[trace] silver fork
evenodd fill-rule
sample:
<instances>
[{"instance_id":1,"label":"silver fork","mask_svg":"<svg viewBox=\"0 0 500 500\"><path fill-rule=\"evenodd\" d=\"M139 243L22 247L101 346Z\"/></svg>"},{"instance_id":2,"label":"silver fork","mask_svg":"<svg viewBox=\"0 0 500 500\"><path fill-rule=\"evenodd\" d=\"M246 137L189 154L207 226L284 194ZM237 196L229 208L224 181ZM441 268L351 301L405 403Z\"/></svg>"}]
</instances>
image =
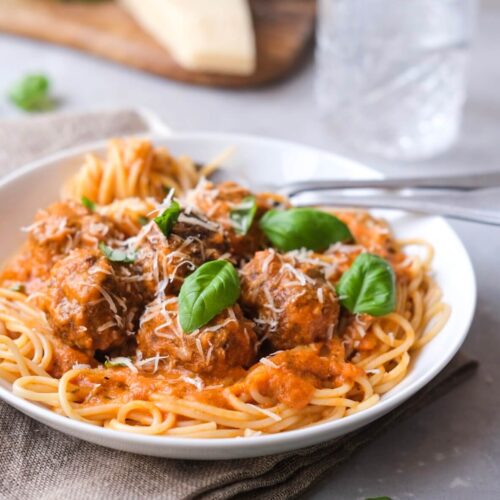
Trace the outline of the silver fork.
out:
<instances>
[{"instance_id":1,"label":"silver fork","mask_svg":"<svg viewBox=\"0 0 500 500\"><path fill-rule=\"evenodd\" d=\"M414 177L374 179L350 179L303 181L290 183L280 186L267 186L273 190L289 197L307 191L315 191L376 188L377 189L401 189L414 188L416 189L465 190L463 191L489 187L500 186L500 171L478 173L452 176Z\"/></svg>"},{"instance_id":2,"label":"silver fork","mask_svg":"<svg viewBox=\"0 0 500 500\"><path fill-rule=\"evenodd\" d=\"M364 207L369 208L389 208L438 215L492 225L500 225L500 172L491 172L452 176L349 180L326 180L297 182L278 186L260 186L242 179L236 179L230 170L222 169L215 173L214 181L234 180L251 185L255 191L269 190L287 196L294 206L320 205ZM359 190L368 190L367 194L360 194Z\"/></svg>"},{"instance_id":3,"label":"silver fork","mask_svg":"<svg viewBox=\"0 0 500 500\"><path fill-rule=\"evenodd\" d=\"M330 191L305 191L300 194L291 196L290 200L294 206L309 206L313 205L362 207L371 208L384 208L397 209L422 213L446 216L452 218L492 225L500 226L500 187L462 191L444 191L424 194L418 193L397 194L384 191L363 196L357 195L344 195Z\"/></svg>"}]
</instances>

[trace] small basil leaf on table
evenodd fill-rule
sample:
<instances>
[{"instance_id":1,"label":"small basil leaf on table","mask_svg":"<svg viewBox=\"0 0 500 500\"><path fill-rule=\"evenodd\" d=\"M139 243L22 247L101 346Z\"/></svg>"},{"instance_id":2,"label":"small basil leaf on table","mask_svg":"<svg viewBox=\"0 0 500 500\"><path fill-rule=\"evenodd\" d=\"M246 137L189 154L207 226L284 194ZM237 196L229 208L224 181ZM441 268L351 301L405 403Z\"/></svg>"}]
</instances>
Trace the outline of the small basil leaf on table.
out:
<instances>
[{"instance_id":1,"label":"small basil leaf on table","mask_svg":"<svg viewBox=\"0 0 500 500\"><path fill-rule=\"evenodd\" d=\"M96 204L91 200L85 196L82 196L81 201L82 205L92 212L95 211L96 207Z\"/></svg>"},{"instance_id":2,"label":"small basil leaf on table","mask_svg":"<svg viewBox=\"0 0 500 500\"><path fill-rule=\"evenodd\" d=\"M394 311L396 303L396 291L394 271L388 262L378 256L368 253L362 253L355 260L352 265L342 276L337 285L337 291L342 305L352 313L365 313L374 316L382 316Z\"/></svg>"},{"instance_id":3,"label":"small basil leaf on table","mask_svg":"<svg viewBox=\"0 0 500 500\"><path fill-rule=\"evenodd\" d=\"M135 251L131 250L113 249L102 242L99 243L99 248L108 260L113 262L120 263L133 263L137 257Z\"/></svg>"},{"instance_id":4,"label":"small basil leaf on table","mask_svg":"<svg viewBox=\"0 0 500 500\"><path fill-rule=\"evenodd\" d=\"M181 209L179 203L175 201L172 201L171 205L163 211L163 213L153 219L155 222L166 237L168 237L174 225L177 221L181 212Z\"/></svg>"},{"instance_id":5,"label":"small basil leaf on table","mask_svg":"<svg viewBox=\"0 0 500 500\"><path fill-rule=\"evenodd\" d=\"M50 99L49 92L50 83L47 77L41 74L29 74L24 77L13 86L12 87L9 92L9 97L12 103L24 110L29 112L46 110L51 108L54 104L53 100Z\"/></svg>"},{"instance_id":6,"label":"small basil leaf on table","mask_svg":"<svg viewBox=\"0 0 500 500\"><path fill-rule=\"evenodd\" d=\"M235 232L241 235L246 235L248 232L252 224L256 214L257 210L256 198L253 196L245 197L239 205L231 210L230 217L234 225Z\"/></svg>"},{"instance_id":7,"label":"small basil leaf on table","mask_svg":"<svg viewBox=\"0 0 500 500\"><path fill-rule=\"evenodd\" d=\"M240 294L240 281L237 271L230 262L222 260L216 260L204 264L186 278L181 288L178 301L179 305L179 320L184 332L190 333L206 324L218 314L236 302Z\"/></svg>"},{"instance_id":8,"label":"small basil leaf on table","mask_svg":"<svg viewBox=\"0 0 500 500\"><path fill-rule=\"evenodd\" d=\"M336 217L326 212L310 208L293 208L286 210L270 210L259 220L260 227L274 246L280 250L287 251L303 248L317 251L324 250L334 243L352 241L353 237L346 225Z\"/></svg>"}]
</instances>

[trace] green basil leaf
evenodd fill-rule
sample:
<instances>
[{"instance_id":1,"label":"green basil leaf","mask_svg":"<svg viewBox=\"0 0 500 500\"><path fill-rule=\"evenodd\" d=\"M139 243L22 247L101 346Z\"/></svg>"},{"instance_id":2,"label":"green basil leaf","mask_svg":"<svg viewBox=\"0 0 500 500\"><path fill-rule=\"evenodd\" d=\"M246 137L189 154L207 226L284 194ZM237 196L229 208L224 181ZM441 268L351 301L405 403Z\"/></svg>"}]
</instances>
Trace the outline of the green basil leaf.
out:
<instances>
[{"instance_id":1,"label":"green basil leaf","mask_svg":"<svg viewBox=\"0 0 500 500\"><path fill-rule=\"evenodd\" d=\"M9 91L9 99L18 107L26 111L38 111L50 109L54 105L54 101L50 98L49 93L50 84L48 78L41 74L29 74L16 83Z\"/></svg>"},{"instance_id":2,"label":"green basil leaf","mask_svg":"<svg viewBox=\"0 0 500 500\"><path fill-rule=\"evenodd\" d=\"M99 243L99 248L104 255L105 255L107 259L113 262L122 263L133 263L136 259L137 256L135 251L129 250L113 249L106 245L102 242Z\"/></svg>"},{"instance_id":3,"label":"green basil leaf","mask_svg":"<svg viewBox=\"0 0 500 500\"><path fill-rule=\"evenodd\" d=\"M178 202L174 201L173 200L170 206L164 210L162 214L154 218L154 221L158 226L164 235L168 237L171 231L173 226L177 221L181 212L181 208Z\"/></svg>"},{"instance_id":4,"label":"green basil leaf","mask_svg":"<svg viewBox=\"0 0 500 500\"><path fill-rule=\"evenodd\" d=\"M96 204L91 200L85 196L82 196L81 201L82 205L86 207L89 210L93 212L96 208Z\"/></svg>"},{"instance_id":5,"label":"green basil leaf","mask_svg":"<svg viewBox=\"0 0 500 500\"><path fill-rule=\"evenodd\" d=\"M243 235L247 234L252 224L256 214L257 210L257 205L255 196L249 196L245 197L239 205L231 210L230 217L234 225L235 230L237 234Z\"/></svg>"},{"instance_id":6,"label":"green basil leaf","mask_svg":"<svg viewBox=\"0 0 500 500\"><path fill-rule=\"evenodd\" d=\"M230 262L222 260L215 260L202 265L184 281L179 294L179 319L184 332L190 333L206 324L222 311L236 302L240 294L240 281L237 271Z\"/></svg>"},{"instance_id":7,"label":"green basil leaf","mask_svg":"<svg viewBox=\"0 0 500 500\"><path fill-rule=\"evenodd\" d=\"M332 243L352 241L353 237L346 225L336 217L326 212L310 208L294 208L286 210L270 210L262 217L259 223L261 228L273 245L280 250L287 251L303 248L317 251L327 249Z\"/></svg>"},{"instance_id":8,"label":"green basil leaf","mask_svg":"<svg viewBox=\"0 0 500 500\"><path fill-rule=\"evenodd\" d=\"M342 305L353 313L365 313L375 316L382 316L394 311L396 303L396 295L395 274L389 263L378 256L368 253L363 253L358 256L350 268L342 276L337 285L337 291Z\"/></svg>"}]
</instances>

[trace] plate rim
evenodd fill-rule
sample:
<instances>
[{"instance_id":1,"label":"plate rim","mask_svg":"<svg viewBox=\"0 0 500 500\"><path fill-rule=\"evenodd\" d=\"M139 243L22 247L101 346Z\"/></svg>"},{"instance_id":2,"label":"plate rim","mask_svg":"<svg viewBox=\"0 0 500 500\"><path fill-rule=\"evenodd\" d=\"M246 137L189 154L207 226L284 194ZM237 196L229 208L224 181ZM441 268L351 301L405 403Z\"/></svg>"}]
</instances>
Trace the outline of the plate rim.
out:
<instances>
[{"instance_id":1,"label":"plate rim","mask_svg":"<svg viewBox=\"0 0 500 500\"><path fill-rule=\"evenodd\" d=\"M466 261L468 267L463 271L468 273L472 287L469 291L470 297L468 310L464 312L465 322L461 333L437 364L433 365L427 372L402 390L391 395L369 408L339 420L315 424L309 427L287 431L283 433L247 437L243 439L227 438L219 438L214 440L198 438L180 438L169 436L155 436L129 433L95 426L59 415L49 409L15 395L7 388L0 384L0 398L25 414L61 432L65 432L85 440L81 435L91 434L93 438L92 442L111 447L105 441L111 442L119 448L119 442L142 444L146 447L153 447L159 456L166 456L208 460L222 458L218 456L196 457L190 456L194 451L233 452L244 447L245 453L230 455L224 458L263 456L287 450L294 450L318 443L324 438L331 439L327 431L345 427L338 435L343 435L381 417L414 395L440 373L457 353L469 333L476 308L477 296L477 282L473 266L467 250L455 231L443 217L435 216L437 220L447 228ZM383 173L360 162L322 149L295 141L247 134L220 132L192 131L188 132L172 132L166 135L146 133L135 135L160 143L182 139L197 140L232 140L263 143L283 147L301 148L314 154L322 156L333 162L340 162L374 178L383 178ZM103 139L59 151L42 157L13 170L0 178L0 190L7 188L10 183L37 170L45 168L57 162L90 152L103 149L109 140ZM149 450L145 449L143 454L154 454Z\"/></svg>"}]
</instances>

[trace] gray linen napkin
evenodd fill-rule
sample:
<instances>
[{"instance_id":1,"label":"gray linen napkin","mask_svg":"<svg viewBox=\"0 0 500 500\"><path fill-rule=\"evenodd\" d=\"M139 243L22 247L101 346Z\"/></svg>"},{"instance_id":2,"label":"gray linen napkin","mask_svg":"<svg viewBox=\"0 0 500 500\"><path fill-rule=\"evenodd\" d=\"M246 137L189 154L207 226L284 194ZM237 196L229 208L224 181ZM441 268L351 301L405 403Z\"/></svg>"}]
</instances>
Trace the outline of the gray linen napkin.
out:
<instances>
[{"instance_id":1,"label":"gray linen napkin","mask_svg":"<svg viewBox=\"0 0 500 500\"><path fill-rule=\"evenodd\" d=\"M16 167L31 161L61 150L82 144L107 138L111 136L116 137L148 131L148 125L138 112L131 110L111 110L67 115L57 113L34 116L28 119L16 119L2 120L0 127L0 175L6 173Z\"/></svg>"},{"instance_id":2,"label":"gray linen napkin","mask_svg":"<svg viewBox=\"0 0 500 500\"><path fill-rule=\"evenodd\" d=\"M328 472L350 457L355 451L404 418L413 414L473 374L478 364L460 352L439 376L403 405L377 421L344 437L301 450L267 457L213 462L177 460L147 457L111 450L68 437L30 419L0 401L0 497L11 500L32 499L43 500L69 498L80 499L192 499L215 500L233 498L289 499L299 495ZM73 115L52 115L29 120L14 120L0 124L0 175L6 173L22 163L65 147L107 137L147 132L148 126L145 120L134 111L123 110Z\"/></svg>"}]
</instances>

